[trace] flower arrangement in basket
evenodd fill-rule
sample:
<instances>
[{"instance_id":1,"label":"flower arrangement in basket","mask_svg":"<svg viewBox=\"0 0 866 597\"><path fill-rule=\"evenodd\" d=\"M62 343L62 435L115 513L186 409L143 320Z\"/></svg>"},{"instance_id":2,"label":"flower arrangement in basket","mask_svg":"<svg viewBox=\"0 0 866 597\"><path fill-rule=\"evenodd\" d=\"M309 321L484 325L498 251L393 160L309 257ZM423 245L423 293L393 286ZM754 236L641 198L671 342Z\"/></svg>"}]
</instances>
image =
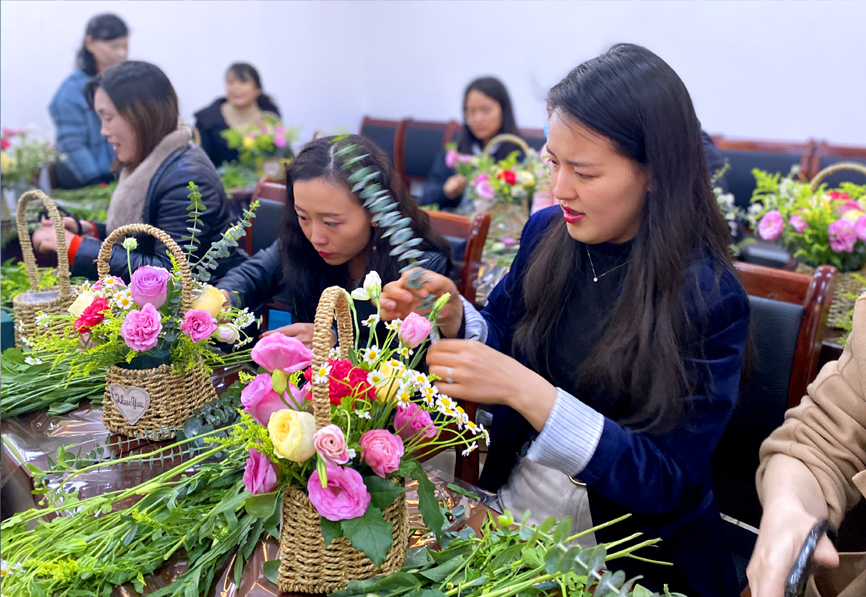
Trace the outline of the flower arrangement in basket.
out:
<instances>
[{"instance_id":1,"label":"flower arrangement in basket","mask_svg":"<svg viewBox=\"0 0 866 597\"><path fill-rule=\"evenodd\" d=\"M57 354L55 364L62 362L68 367L70 379L87 375L100 368L107 369L103 409L103 424L111 431L129 436L162 439L171 437L196 410L217 396L208 376L211 371L207 363L218 363L222 360L211 347L216 340L240 346L252 340L242 331L255 320L248 311L224 306L224 297L218 290L206 283L218 257L225 256L249 226L257 205L253 203L240 223L232 227L193 265L188 261L197 246L195 236L203 208L195 183L190 183L190 236L186 238L187 254L163 231L145 224L134 224L116 228L103 242L97 261L99 281L81 288L78 296L63 315L51 315L50 320L66 324L61 334L39 335L34 349ZM127 287L120 278L109 276L108 260L115 242L132 233L152 235L166 246L172 261L172 270L144 265L130 272L130 282ZM128 254L137 247L137 238L129 236L121 242Z\"/></svg>"},{"instance_id":2,"label":"flower arrangement in basket","mask_svg":"<svg viewBox=\"0 0 866 597\"><path fill-rule=\"evenodd\" d=\"M265 113L253 123L243 128L228 128L220 134L226 139L229 148L237 149L241 165L262 171L273 180L282 174L282 166L290 160L292 156L291 143L296 142L299 138L300 127L288 127L275 115L271 113Z\"/></svg>"},{"instance_id":3,"label":"flower arrangement in basket","mask_svg":"<svg viewBox=\"0 0 866 597\"><path fill-rule=\"evenodd\" d=\"M852 302L844 295L860 293L861 284L847 272L863 271L866 260L866 186L845 182L837 189L828 189L822 182L827 176L841 170L852 170L866 174L866 167L853 163L840 163L818 173L811 183L801 182L796 177L799 171L796 167L783 179L780 174L771 174L755 169L753 173L757 182L748 215L751 224L757 227L759 236L766 240L780 239L795 259L799 259L798 271L811 274L818 265L834 265L840 272L831 312L831 324L851 307Z\"/></svg>"},{"instance_id":4,"label":"flower arrangement in basket","mask_svg":"<svg viewBox=\"0 0 866 597\"><path fill-rule=\"evenodd\" d=\"M450 446L466 446L465 453L476 450L479 439L488 440L487 430L471 421L454 400L436 390L435 378L416 370L438 312L448 297L438 300L427 319L417 314L387 324L387 337L377 337L378 314L363 323L371 328L366 342L353 335L353 319L358 326L353 299L340 287L331 287L323 293L316 314L312 352L295 339L273 334L258 342L251 356L265 371L249 381L241 394L250 449L244 477L246 489L272 503L274 494L285 492L282 502L281 557L278 581L281 590L292 592L334 592L352 581L400 571L407 546L409 527L405 498L404 477L417 479L420 509L426 525L438 535L444 522L431 485L417 459ZM368 275L364 289L354 292L355 300L368 299L378 305L381 284L375 272ZM331 350L332 322L336 316L339 346Z\"/></svg>"}]
</instances>

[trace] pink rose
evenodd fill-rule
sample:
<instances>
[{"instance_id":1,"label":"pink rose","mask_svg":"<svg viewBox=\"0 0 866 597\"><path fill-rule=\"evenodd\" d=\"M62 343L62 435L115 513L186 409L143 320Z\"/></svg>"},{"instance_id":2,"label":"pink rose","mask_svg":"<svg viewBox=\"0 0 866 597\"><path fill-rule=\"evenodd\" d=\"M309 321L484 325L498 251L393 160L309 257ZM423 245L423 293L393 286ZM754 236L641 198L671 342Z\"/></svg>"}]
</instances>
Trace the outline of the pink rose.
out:
<instances>
[{"instance_id":1,"label":"pink rose","mask_svg":"<svg viewBox=\"0 0 866 597\"><path fill-rule=\"evenodd\" d=\"M274 490L277 485L277 478L276 473L272 464L266 456L254 449L250 449L243 476L243 481L245 489L252 494L257 494L268 493Z\"/></svg>"},{"instance_id":2,"label":"pink rose","mask_svg":"<svg viewBox=\"0 0 866 597\"><path fill-rule=\"evenodd\" d=\"M485 182L489 182L490 177L486 172L481 172L475 177L471 183L471 187L476 187L480 184Z\"/></svg>"},{"instance_id":3,"label":"pink rose","mask_svg":"<svg viewBox=\"0 0 866 597\"><path fill-rule=\"evenodd\" d=\"M120 330L121 334L129 348L136 351L146 351L157 345L159 335L162 330L160 315L152 304L147 304L140 310L131 310L125 317Z\"/></svg>"},{"instance_id":4,"label":"pink rose","mask_svg":"<svg viewBox=\"0 0 866 597\"><path fill-rule=\"evenodd\" d=\"M316 432L313 437L315 447L318 453L328 464L339 465L347 463L350 459L350 455L347 448L345 437L342 430L338 426L333 424L329 424Z\"/></svg>"},{"instance_id":5,"label":"pink rose","mask_svg":"<svg viewBox=\"0 0 866 597\"><path fill-rule=\"evenodd\" d=\"M475 188L477 194L481 199L490 200L495 199L495 189L492 183L486 181L478 184Z\"/></svg>"},{"instance_id":6,"label":"pink rose","mask_svg":"<svg viewBox=\"0 0 866 597\"><path fill-rule=\"evenodd\" d=\"M268 374L259 374L248 385L243 388L241 395L241 402L244 407L244 412L251 415L260 425L267 426L271 416L276 411L288 408L298 410L303 401L303 394L289 383L289 387L292 392L292 397L285 393L283 399L272 389L272 377Z\"/></svg>"},{"instance_id":7,"label":"pink rose","mask_svg":"<svg viewBox=\"0 0 866 597\"><path fill-rule=\"evenodd\" d=\"M410 313L408 317L402 322L398 335L401 341L413 349L419 346L430 333L432 329L433 325L428 319L416 313Z\"/></svg>"},{"instance_id":8,"label":"pink rose","mask_svg":"<svg viewBox=\"0 0 866 597\"><path fill-rule=\"evenodd\" d=\"M285 147L287 143L284 137L278 136L276 136L273 141L275 147L279 148L283 148Z\"/></svg>"},{"instance_id":9,"label":"pink rose","mask_svg":"<svg viewBox=\"0 0 866 597\"><path fill-rule=\"evenodd\" d=\"M251 353L252 360L270 372L281 370L288 375L306 368L310 366L312 361L312 352L304 346L302 342L295 338L276 333L267 336L260 340Z\"/></svg>"},{"instance_id":10,"label":"pink rose","mask_svg":"<svg viewBox=\"0 0 866 597\"><path fill-rule=\"evenodd\" d=\"M405 408L398 408L394 423L395 429L400 437L407 441L423 433L427 438L432 439L438 435L439 429L433 423L429 412L420 408L417 404L410 402Z\"/></svg>"},{"instance_id":11,"label":"pink rose","mask_svg":"<svg viewBox=\"0 0 866 597\"><path fill-rule=\"evenodd\" d=\"M855 233L858 239L862 241L866 241L866 215L859 217L854 226Z\"/></svg>"},{"instance_id":12,"label":"pink rose","mask_svg":"<svg viewBox=\"0 0 866 597\"><path fill-rule=\"evenodd\" d=\"M158 268L150 266L141 266L132 274L130 284L130 289L133 299L138 306L142 307L147 304L151 304L157 309L165 303L167 292L167 284L172 275L163 268Z\"/></svg>"},{"instance_id":13,"label":"pink rose","mask_svg":"<svg viewBox=\"0 0 866 597\"><path fill-rule=\"evenodd\" d=\"M445 160L446 166L450 169L454 169L456 165L457 161L458 154L455 149L449 149L446 153Z\"/></svg>"},{"instance_id":14,"label":"pink rose","mask_svg":"<svg viewBox=\"0 0 866 597\"><path fill-rule=\"evenodd\" d=\"M789 223L798 233L802 233L808 227L808 223L806 221L802 216L798 214L794 214L789 218Z\"/></svg>"},{"instance_id":15,"label":"pink rose","mask_svg":"<svg viewBox=\"0 0 866 597\"><path fill-rule=\"evenodd\" d=\"M465 154L458 154L457 157L457 162L459 163L468 164L472 162L473 156Z\"/></svg>"},{"instance_id":16,"label":"pink rose","mask_svg":"<svg viewBox=\"0 0 866 597\"><path fill-rule=\"evenodd\" d=\"M839 219L828 226L827 230L829 237L829 242L831 250L838 253L845 252L849 253L852 252L857 241L854 226L850 220L844 219Z\"/></svg>"},{"instance_id":17,"label":"pink rose","mask_svg":"<svg viewBox=\"0 0 866 597\"><path fill-rule=\"evenodd\" d=\"M855 201L848 201L838 208L837 210L839 214L843 215L849 211L854 210L860 210L860 205ZM847 197L847 194L841 194Z\"/></svg>"},{"instance_id":18,"label":"pink rose","mask_svg":"<svg viewBox=\"0 0 866 597\"><path fill-rule=\"evenodd\" d=\"M284 136L284 135L286 131L285 127L281 125L278 125L274 127L274 134L278 136Z\"/></svg>"},{"instance_id":19,"label":"pink rose","mask_svg":"<svg viewBox=\"0 0 866 597\"><path fill-rule=\"evenodd\" d=\"M399 467L401 458L404 454L403 439L383 429L374 429L364 433L359 442L362 450L361 459L372 468L375 473L383 478L388 473L395 472Z\"/></svg>"},{"instance_id":20,"label":"pink rose","mask_svg":"<svg viewBox=\"0 0 866 597\"><path fill-rule=\"evenodd\" d=\"M202 310L190 309L185 315L180 327L183 333L189 336L194 342L198 342L210 337L217 329L216 321L210 313Z\"/></svg>"},{"instance_id":21,"label":"pink rose","mask_svg":"<svg viewBox=\"0 0 866 597\"><path fill-rule=\"evenodd\" d=\"M319 477L318 470L314 470L309 479L307 487L310 501L321 516L334 522L356 518L363 515L370 503L371 497L359 472L353 469L326 464L327 487L323 488Z\"/></svg>"},{"instance_id":22,"label":"pink rose","mask_svg":"<svg viewBox=\"0 0 866 597\"><path fill-rule=\"evenodd\" d=\"M764 215L758 225L759 235L765 240L775 240L780 236L784 228L784 220L781 214L778 210L771 210Z\"/></svg>"}]
</instances>

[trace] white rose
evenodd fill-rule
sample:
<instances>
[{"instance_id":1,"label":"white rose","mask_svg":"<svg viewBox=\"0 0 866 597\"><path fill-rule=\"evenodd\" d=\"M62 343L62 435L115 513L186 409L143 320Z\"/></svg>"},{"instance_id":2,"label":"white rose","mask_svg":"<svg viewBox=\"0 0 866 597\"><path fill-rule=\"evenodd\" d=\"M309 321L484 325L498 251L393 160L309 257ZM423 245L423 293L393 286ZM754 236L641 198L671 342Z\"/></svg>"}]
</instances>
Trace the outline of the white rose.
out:
<instances>
[{"instance_id":1,"label":"white rose","mask_svg":"<svg viewBox=\"0 0 866 597\"><path fill-rule=\"evenodd\" d=\"M68 307L67 311L77 318L80 317L83 311L92 303L95 298L94 294L89 289L81 292L72 304Z\"/></svg>"},{"instance_id":2,"label":"white rose","mask_svg":"<svg viewBox=\"0 0 866 597\"><path fill-rule=\"evenodd\" d=\"M239 330L233 323L220 324L214 334L214 337L221 342L231 344L237 342L239 338Z\"/></svg>"}]
</instances>

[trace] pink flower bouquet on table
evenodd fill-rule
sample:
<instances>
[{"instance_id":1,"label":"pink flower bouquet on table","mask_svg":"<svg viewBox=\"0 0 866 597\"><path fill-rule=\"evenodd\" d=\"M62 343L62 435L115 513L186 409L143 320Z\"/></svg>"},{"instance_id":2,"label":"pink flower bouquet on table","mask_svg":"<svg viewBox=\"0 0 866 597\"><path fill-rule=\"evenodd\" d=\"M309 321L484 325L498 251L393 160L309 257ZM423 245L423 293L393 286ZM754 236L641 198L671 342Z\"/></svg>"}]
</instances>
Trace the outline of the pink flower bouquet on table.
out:
<instances>
[{"instance_id":1,"label":"pink flower bouquet on table","mask_svg":"<svg viewBox=\"0 0 866 597\"><path fill-rule=\"evenodd\" d=\"M753 170L757 183L748 214L748 220L761 238L767 240L780 240L795 258L812 267L824 264L834 265L842 272L859 270L866 262L866 186L843 182L839 190L829 190L823 183L813 191L809 183L798 180L796 166L789 175L771 174L758 170Z\"/></svg>"},{"instance_id":2,"label":"pink flower bouquet on table","mask_svg":"<svg viewBox=\"0 0 866 597\"><path fill-rule=\"evenodd\" d=\"M245 386L242 392L244 437L248 437L249 457L244 482L249 494L274 494L269 499L279 500L288 487L304 492L321 518L327 543L342 536L380 566L393 541L390 530L371 542L363 526L383 526L383 511L405 492L400 481L406 476L418 479L422 513L429 528L438 532L443 522L431 485L419 463L419 458L448 447L461 447L468 453L478 448L478 441L490 441L487 430L473 422L452 399L436 390L435 378L417 370L437 316L447 297L436 302L428 318L416 314L387 324L387 335L371 325L366 340L354 335L351 346L333 348L328 360L313 370L313 354L297 339L273 334L262 339L250 355L263 373L242 376ZM310 390L312 383L327 387L330 423L317 428ZM371 272L363 287L346 297L354 314L354 300L370 300L377 305L382 282ZM264 482L274 471L276 487ZM356 332L363 329L354 316ZM356 524L362 516L366 525Z\"/></svg>"}]
</instances>

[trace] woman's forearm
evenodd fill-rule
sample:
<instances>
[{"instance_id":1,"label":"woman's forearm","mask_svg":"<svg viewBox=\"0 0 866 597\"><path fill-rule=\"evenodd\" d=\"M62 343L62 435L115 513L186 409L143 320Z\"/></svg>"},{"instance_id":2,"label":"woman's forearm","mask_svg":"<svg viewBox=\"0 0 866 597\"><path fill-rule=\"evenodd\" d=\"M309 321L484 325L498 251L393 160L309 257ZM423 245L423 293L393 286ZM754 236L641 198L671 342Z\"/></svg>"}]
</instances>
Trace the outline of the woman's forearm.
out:
<instances>
[{"instance_id":1,"label":"woman's forearm","mask_svg":"<svg viewBox=\"0 0 866 597\"><path fill-rule=\"evenodd\" d=\"M818 519L828 518L828 509L825 497L817 480L805 464L801 461L784 454L774 454L767 464L761 484L761 490L763 509L767 511L780 507L800 507L808 514Z\"/></svg>"}]
</instances>

